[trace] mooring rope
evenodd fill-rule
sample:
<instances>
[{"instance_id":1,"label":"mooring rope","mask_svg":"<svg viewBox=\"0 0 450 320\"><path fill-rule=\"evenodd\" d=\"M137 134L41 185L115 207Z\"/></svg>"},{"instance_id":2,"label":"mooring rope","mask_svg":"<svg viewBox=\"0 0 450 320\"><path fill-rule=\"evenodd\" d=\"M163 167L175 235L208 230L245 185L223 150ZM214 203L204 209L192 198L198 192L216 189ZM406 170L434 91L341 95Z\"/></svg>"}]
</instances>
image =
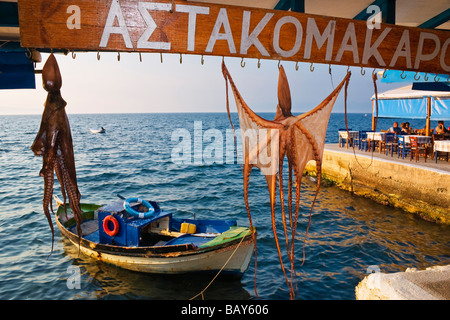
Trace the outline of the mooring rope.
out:
<instances>
[{"instance_id":1,"label":"mooring rope","mask_svg":"<svg viewBox=\"0 0 450 320\"><path fill-rule=\"evenodd\" d=\"M204 300L204 296L203 294L210 286L215 280L226 266L231 259L233 257L237 250L239 248L246 236L243 236L241 240L230 256L225 263L214 277L210 282L201 292L189 299L190 300L192 300L196 298L201 295L202 296L202 300Z\"/></svg>"}]
</instances>

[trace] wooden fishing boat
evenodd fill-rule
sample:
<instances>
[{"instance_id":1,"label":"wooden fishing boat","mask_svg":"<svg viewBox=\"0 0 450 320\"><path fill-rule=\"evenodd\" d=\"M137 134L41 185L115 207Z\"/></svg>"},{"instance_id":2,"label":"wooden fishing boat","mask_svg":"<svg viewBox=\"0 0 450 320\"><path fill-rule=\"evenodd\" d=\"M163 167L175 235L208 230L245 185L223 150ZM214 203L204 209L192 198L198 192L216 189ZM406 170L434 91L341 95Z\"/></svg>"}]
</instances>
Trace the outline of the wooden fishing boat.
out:
<instances>
[{"instance_id":1,"label":"wooden fishing boat","mask_svg":"<svg viewBox=\"0 0 450 320\"><path fill-rule=\"evenodd\" d=\"M81 239L77 236L75 220L69 206L64 207L62 203L57 201L58 205L56 220L58 227L63 235L84 254L93 258L130 270L149 273L166 274L178 274L196 272L219 272L241 276L248 267L253 251L253 244L250 229L246 227L238 227L235 220L175 219L171 213L161 210L158 203L151 201L145 202L151 206L146 213L141 199L132 198L138 202L127 202L129 211L139 215L131 214L124 208L124 200L117 201L107 205L81 204L82 214L82 235Z\"/></svg>"}]
</instances>

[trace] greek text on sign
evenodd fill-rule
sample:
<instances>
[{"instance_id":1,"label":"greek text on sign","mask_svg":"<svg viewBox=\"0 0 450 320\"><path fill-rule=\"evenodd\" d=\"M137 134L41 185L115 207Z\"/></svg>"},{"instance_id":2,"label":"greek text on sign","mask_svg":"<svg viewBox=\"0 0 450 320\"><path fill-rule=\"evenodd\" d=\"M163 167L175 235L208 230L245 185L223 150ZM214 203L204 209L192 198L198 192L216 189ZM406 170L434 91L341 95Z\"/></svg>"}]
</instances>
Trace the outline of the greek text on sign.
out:
<instances>
[{"instance_id":1,"label":"greek text on sign","mask_svg":"<svg viewBox=\"0 0 450 320\"><path fill-rule=\"evenodd\" d=\"M450 73L450 32L382 24L377 28L368 28L366 21L353 20L304 14L300 13L181 1L153 0L75 0L68 2L45 0L19 0L19 12L22 46L38 48L58 48L71 50L149 52L164 52L190 54L229 56L310 62L440 73Z\"/></svg>"}]
</instances>

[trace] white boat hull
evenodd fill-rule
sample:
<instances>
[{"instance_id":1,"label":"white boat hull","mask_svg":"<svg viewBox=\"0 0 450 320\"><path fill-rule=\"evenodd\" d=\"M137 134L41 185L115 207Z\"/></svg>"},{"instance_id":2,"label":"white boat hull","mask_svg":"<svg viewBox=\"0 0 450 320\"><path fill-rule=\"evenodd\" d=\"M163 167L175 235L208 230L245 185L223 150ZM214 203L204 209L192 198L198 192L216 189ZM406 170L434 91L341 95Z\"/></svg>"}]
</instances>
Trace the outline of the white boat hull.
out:
<instances>
[{"instance_id":1,"label":"white boat hull","mask_svg":"<svg viewBox=\"0 0 450 320\"><path fill-rule=\"evenodd\" d=\"M162 257L141 257L117 255L105 253L101 253L81 245L80 249L81 253L98 260L118 266L126 269L140 272L162 274L178 274L194 272L198 272L217 271L223 268L223 272L230 273L243 274L248 268L253 251L253 241L244 239L241 243L216 250L207 252L189 255L182 255L178 256L175 252L173 257L168 256ZM79 244L70 239L71 242L78 248Z\"/></svg>"}]
</instances>

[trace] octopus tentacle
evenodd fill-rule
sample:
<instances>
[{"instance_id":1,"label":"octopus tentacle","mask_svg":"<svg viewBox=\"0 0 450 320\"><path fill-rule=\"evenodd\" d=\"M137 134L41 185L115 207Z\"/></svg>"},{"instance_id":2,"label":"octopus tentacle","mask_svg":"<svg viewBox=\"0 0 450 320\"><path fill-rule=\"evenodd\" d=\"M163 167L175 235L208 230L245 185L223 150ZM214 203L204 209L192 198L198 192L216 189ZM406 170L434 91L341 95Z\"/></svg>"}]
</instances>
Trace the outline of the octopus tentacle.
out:
<instances>
[{"instance_id":1,"label":"octopus tentacle","mask_svg":"<svg viewBox=\"0 0 450 320\"><path fill-rule=\"evenodd\" d=\"M51 254L53 250L54 240L54 229L49 208L52 200L54 178L53 165L55 158L51 155L47 157L46 162L49 168L43 169L42 173L44 178L44 186L43 207L44 213L48 221L52 234L52 239Z\"/></svg>"},{"instance_id":2,"label":"octopus tentacle","mask_svg":"<svg viewBox=\"0 0 450 320\"><path fill-rule=\"evenodd\" d=\"M82 213L79 204L80 198L80 194L78 189L76 185L76 179L74 183L74 181L71 177L67 168L64 156L62 154L58 157L59 166L61 167L63 184L69 198L69 205L72 210L76 223L77 229L78 239L80 243L81 239L82 233L81 226L82 220L81 215Z\"/></svg>"},{"instance_id":3,"label":"octopus tentacle","mask_svg":"<svg viewBox=\"0 0 450 320\"><path fill-rule=\"evenodd\" d=\"M276 175L266 175L266 180L268 185L270 197L271 213L272 227L275 241L281 268L283 272L290 293L290 297L293 298L294 294L291 284L288 279L285 268L282 258L277 231L276 225L275 214L275 209L276 187Z\"/></svg>"},{"instance_id":4,"label":"octopus tentacle","mask_svg":"<svg viewBox=\"0 0 450 320\"><path fill-rule=\"evenodd\" d=\"M257 263L257 244L256 233L253 227L252 218L251 216L249 203L248 198L248 190L250 174L252 169L252 167L249 163L248 156L244 164L243 174L244 178L243 180L244 182L244 199L247 213L249 221L249 227L251 231L252 239L254 244L255 254L255 269L254 286L254 290L257 297L258 297L257 289L256 285Z\"/></svg>"},{"instance_id":5,"label":"octopus tentacle","mask_svg":"<svg viewBox=\"0 0 450 320\"><path fill-rule=\"evenodd\" d=\"M60 184L60 187L63 198L63 202L66 220L67 218L67 209L66 200L67 198L66 193L66 189L65 184L63 178L63 174L61 166L61 160L62 162L61 155L57 155L57 161L55 161L55 172L58 180Z\"/></svg>"}]
</instances>

